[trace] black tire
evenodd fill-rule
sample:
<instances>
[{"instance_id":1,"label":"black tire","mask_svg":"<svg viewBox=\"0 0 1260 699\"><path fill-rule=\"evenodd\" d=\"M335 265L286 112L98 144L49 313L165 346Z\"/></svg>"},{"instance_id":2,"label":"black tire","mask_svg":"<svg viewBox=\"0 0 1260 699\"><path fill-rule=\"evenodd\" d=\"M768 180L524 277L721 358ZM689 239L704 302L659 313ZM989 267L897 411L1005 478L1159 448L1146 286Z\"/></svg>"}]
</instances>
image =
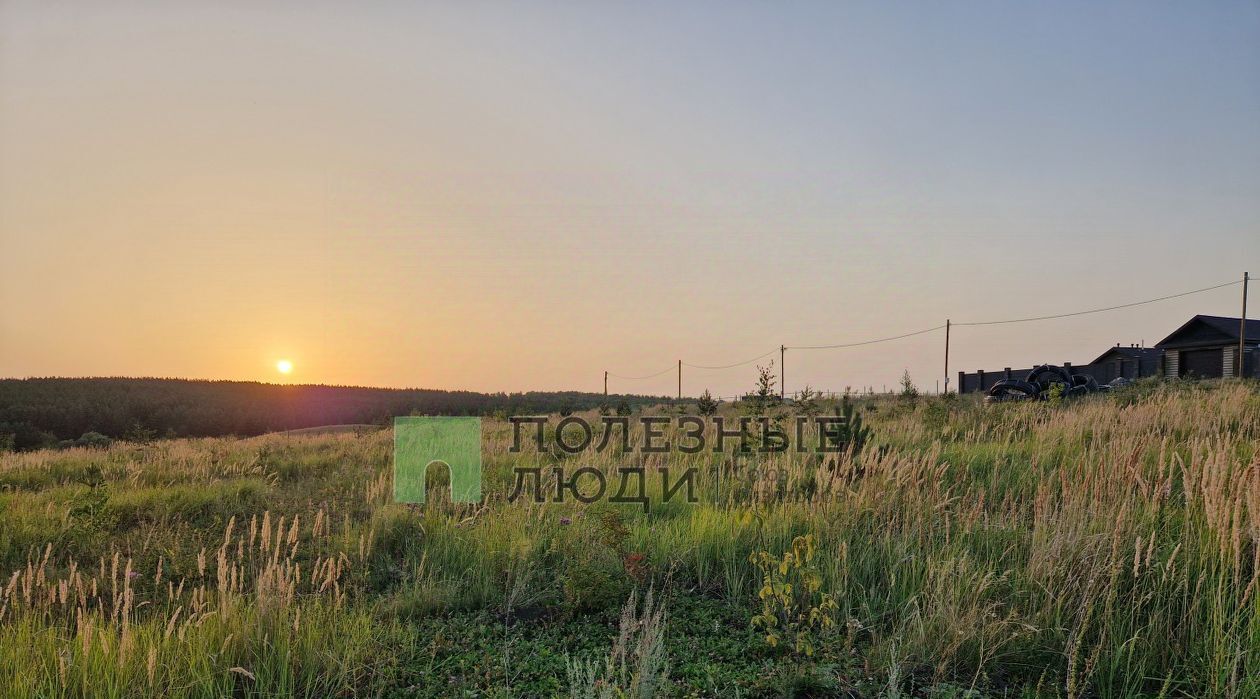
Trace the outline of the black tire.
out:
<instances>
[{"instance_id":1,"label":"black tire","mask_svg":"<svg viewBox=\"0 0 1260 699\"><path fill-rule=\"evenodd\" d=\"M1038 397L1041 389L1037 384L1016 379L1001 379L986 391L987 396L995 400L1026 399L1033 399Z\"/></svg>"},{"instance_id":2,"label":"black tire","mask_svg":"<svg viewBox=\"0 0 1260 699\"><path fill-rule=\"evenodd\" d=\"M1076 374L1072 376L1073 382L1073 387L1081 387L1085 388L1087 392L1097 392L1099 389L1099 384L1093 376L1089 375Z\"/></svg>"},{"instance_id":3,"label":"black tire","mask_svg":"<svg viewBox=\"0 0 1260 699\"><path fill-rule=\"evenodd\" d=\"M1031 370L1025 380L1030 383L1036 383L1042 391L1048 390L1052 384L1057 383L1065 384L1065 388L1070 388L1073 384L1072 375L1062 367L1055 365L1043 364Z\"/></svg>"}]
</instances>

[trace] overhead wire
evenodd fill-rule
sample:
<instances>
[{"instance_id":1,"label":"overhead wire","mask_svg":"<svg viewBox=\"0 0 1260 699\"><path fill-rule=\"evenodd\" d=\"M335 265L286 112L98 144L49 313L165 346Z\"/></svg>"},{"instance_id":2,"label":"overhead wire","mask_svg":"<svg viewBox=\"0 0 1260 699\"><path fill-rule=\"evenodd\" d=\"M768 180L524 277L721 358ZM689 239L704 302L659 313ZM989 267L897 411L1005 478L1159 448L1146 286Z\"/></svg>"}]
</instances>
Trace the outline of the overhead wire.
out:
<instances>
[{"instance_id":1,"label":"overhead wire","mask_svg":"<svg viewBox=\"0 0 1260 699\"><path fill-rule=\"evenodd\" d=\"M654 378L673 371L675 370L675 366L671 366L657 373L641 376L627 376L615 374L611 372L608 374L610 378L617 378L623 380L644 380Z\"/></svg>"},{"instance_id":2,"label":"overhead wire","mask_svg":"<svg viewBox=\"0 0 1260 699\"><path fill-rule=\"evenodd\" d=\"M775 352L789 349L796 350L815 350L838 349L869 345L893 341L929 333L944 329L948 326L967 327L1007 324L1039 321L1086 315L1134 307L1174 299L1240 284L1242 279L1193 290L1124 304L1073 312L1040 316L983 321L952 322L924 329L893 336L855 342L819 345L785 346L773 349L750 359L729 364L719 365L701 365L682 361L680 365L692 368L706 370L721 370L747 365L770 356ZM641 376L624 376L609 372L608 376L624 380L644 380L658 377L675 370L677 365L673 365L657 373Z\"/></svg>"},{"instance_id":3,"label":"overhead wire","mask_svg":"<svg viewBox=\"0 0 1260 699\"><path fill-rule=\"evenodd\" d=\"M687 362L682 362L682 365L686 367L709 370L718 370L732 368L749 364L771 355L780 349L775 348L767 352L747 360L731 364L714 366L691 364Z\"/></svg>"},{"instance_id":4,"label":"overhead wire","mask_svg":"<svg viewBox=\"0 0 1260 699\"><path fill-rule=\"evenodd\" d=\"M944 324L930 328L894 336L858 342L826 345L800 346L786 346L785 349L807 350L830 349L834 349L852 347L886 342L924 334L944 329L946 326Z\"/></svg>"},{"instance_id":5,"label":"overhead wire","mask_svg":"<svg viewBox=\"0 0 1260 699\"><path fill-rule=\"evenodd\" d=\"M1012 319L988 321L957 322L951 324L955 326L980 326L1039 321L1084 315L1133 307L1186 296L1226 287L1242 283L1242 279L1203 288L1136 302L1088 310L1051 315Z\"/></svg>"}]
</instances>

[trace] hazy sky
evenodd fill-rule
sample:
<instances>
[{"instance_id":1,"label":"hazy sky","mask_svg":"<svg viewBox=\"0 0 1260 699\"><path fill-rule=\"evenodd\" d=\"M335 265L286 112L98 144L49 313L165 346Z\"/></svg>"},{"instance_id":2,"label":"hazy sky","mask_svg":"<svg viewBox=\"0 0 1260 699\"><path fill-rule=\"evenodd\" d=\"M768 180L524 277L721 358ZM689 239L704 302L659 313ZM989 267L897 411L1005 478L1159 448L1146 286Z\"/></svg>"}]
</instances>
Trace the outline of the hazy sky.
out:
<instances>
[{"instance_id":1,"label":"hazy sky","mask_svg":"<svg viewBox=\"0 0 1260 699\"><path fill-rule=\"evenodd\" d=\"M490 390L602 389L602 372L649 374L683 361L716 365L743 360L778 346L859 341L959 321L1045 314L1123 303L1260 274L1260 2L1151 3L494 3L0 2L0 375L140 375L277 380L276 360L293 360L291 381ZM954 331L950 370L1087 361L1115 342L1155 342L1194 313L1238 315L1238 286L1175 301L1084 318ZM905 368L929 391L943 375L941 332L869 348L789 353L787 389L893 384ZM684 393L749 389L753 368L685 371ZM611 381L613 390L672 394L676 378L668 374L651 381Z\"/></svg>"}]
</instances>

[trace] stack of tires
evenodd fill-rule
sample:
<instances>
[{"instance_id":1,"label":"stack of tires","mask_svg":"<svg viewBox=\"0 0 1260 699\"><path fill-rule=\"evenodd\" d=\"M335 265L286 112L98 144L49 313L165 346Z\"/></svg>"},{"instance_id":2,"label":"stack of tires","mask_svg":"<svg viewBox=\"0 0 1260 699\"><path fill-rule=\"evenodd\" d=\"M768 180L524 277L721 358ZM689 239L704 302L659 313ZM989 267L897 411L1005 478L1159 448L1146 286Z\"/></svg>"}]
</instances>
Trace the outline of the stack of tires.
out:
<instances>
[{"instance_id":1,"label":"stack of tires","mask_svg":"<svg viewBox=\"0 0 1260 699\"><path fill-rule=\"evenodd\" d=\"M1099 384L1091 375L1073 374L1063 367L1055 365L1043 364L1031 370L1025 379L1004 379L997 382L986 391L986 402L999 402L1013 400L1043 400L1058 388L1059 395L1075 397L1107 389Z\"/></svg>"}]
</instances>

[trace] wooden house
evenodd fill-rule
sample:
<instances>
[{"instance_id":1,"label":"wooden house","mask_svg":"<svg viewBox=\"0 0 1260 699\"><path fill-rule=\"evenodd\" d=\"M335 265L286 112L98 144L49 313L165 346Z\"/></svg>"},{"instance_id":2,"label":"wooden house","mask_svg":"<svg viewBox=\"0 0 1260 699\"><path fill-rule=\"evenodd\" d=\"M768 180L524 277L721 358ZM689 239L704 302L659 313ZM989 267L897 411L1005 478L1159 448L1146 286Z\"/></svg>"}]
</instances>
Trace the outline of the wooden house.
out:
<instances>
[{"instance_id":1,"label":"wooden house","mask_svg":"<svg viewBox=\"0 0 1260 699\"><path fill-rule=\"evenodd\" d=\"M1255 376L1257 347L1260 342L1260 320L1247 320L1244 343L1246 347L1245 367L1241 372L1238 354L1241 319L1206 315L1196 315L1154 346L1164 353L1164 377L1169 378L1226 378L1240 376Z\"/></svg>"},{"instance_id":2,"label":"wooden house","mask_svg":"<svg viewBox=\"0 0 1260 699\"><path fill-rule=\"evenodd\" d=\"M1092 361L1088 366L1104 367L1102 375L1094 374L1097 380L1105 382L1121 377L1132 379L1157 374L1163 350L1156 348L1140 347L1136 345L1122 346L1117 344Z\"/></svg>"}]
</instances>

